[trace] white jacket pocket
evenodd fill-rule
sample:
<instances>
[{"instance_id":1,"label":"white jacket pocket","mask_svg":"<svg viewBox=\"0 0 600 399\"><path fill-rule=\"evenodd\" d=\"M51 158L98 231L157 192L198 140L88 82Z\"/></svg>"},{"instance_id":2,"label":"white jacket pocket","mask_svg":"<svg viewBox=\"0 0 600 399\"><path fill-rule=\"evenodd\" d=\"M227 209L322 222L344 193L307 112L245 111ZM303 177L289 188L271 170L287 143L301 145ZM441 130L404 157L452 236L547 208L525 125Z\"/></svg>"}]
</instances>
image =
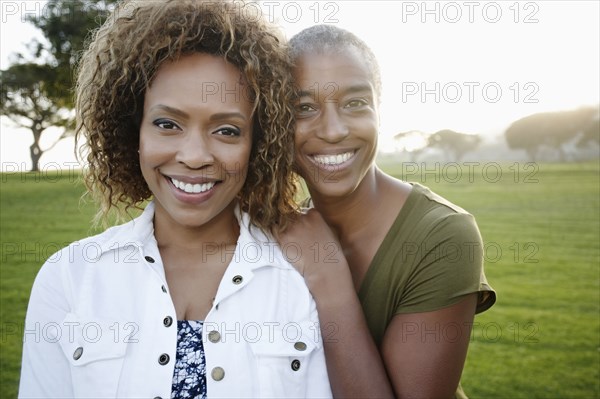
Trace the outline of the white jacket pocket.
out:
<instances>
[{"instance_id":1,"label":"white jacket pocket","mask_svg":"<svg viewBox=\"0 0 600 399\"><path fill-rule=\"evenodd\" d=\"M284 331L275 330L275 334L268 337L263 337L258 341L250 344L255 357L261 398L274 398L291 397L298 398L306 396L306 387L311 381L307 381L308 371L311 366L312 354L317 346L312 338L306 335L296 336L294 340L287 336Z\"/></svg>"},{"instance_id":2,"label":"white jacket pocket","mask_svg":"<svg viewBox=\"0 0 600 399\"><path fill-rule=\"evenodd\" d=\"M68 360L71 367L71 377L75 398L116 398L117 394L121 372L127 348L127 344L116 335L114 326L119 324L114 321L79 317L69 312L63 322L63 332L59 341L64 354Z\"/></svg>"}]
</instances>

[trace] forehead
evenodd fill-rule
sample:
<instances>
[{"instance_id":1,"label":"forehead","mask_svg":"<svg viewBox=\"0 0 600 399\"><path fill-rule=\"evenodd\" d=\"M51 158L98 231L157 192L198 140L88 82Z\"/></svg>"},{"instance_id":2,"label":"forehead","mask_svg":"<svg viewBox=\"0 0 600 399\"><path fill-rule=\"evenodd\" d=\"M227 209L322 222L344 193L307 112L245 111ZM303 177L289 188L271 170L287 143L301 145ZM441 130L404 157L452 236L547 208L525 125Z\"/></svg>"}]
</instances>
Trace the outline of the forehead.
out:
<instances>
[{"instance_id":1,"label":"forehead","mask_svg":"<svg viewBox=\"0 0 600 399\"><path fill-rule=\"evenodd\" d=\"M194 104L198 105L210 103L226 105L239 104L245 107L250 103L250 92L242 73L237 67L226 61L223 57L202 53L196 53L190 55L186 55L175 61L164 63L158 70L152 82L147 89L145 93L146 102L163 102L167 100L190 106Z\"/></svg>"},{"instance_id":2,"label":"forehead","mask_svg":"<svg viewBox=\"0 0 600 399\"><path fill-rule=\"evenodd\" d=\"M342 50L327 53L323 52L308 52L303 54L298 58L293 71L295 80L302 91L307 90L316 84L322 86L332 84L341 88L352 86L369 86L374 93L374 86L373 77L366 62L360 57L360 53L356 50L352 48L347 48Z\"/></svg>"},{"instance_id":3,"label":"forehead","mask_svg":"<svg viewBox=\"0 0 600 399\"><path fill-rule=\"evenodd\" d=\"M167 61L160 66L150 86L155 86L167 84L171 81L186 80L191 84L207 84L204 82L222 82L237 81L242 82L242 78L241 73L238 68L226 61L224 58L210 54L202 53L187 54L178 59L173 61Z\"/></svg>"}]
</instances>

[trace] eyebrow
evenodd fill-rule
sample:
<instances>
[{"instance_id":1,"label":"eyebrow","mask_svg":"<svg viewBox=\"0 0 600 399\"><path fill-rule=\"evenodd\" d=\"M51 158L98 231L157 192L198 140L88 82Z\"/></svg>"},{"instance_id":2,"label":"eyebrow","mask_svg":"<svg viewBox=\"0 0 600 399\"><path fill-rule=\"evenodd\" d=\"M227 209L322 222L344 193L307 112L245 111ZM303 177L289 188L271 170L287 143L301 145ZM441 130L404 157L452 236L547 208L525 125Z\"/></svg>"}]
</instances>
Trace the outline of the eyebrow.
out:
<instances>
[{"instance_id":1,"label":"eyebrow","mask_svg":"<svg viewBox=\"0 0 600 399\"><path fill-rule=\"evenodd\" d=\"M368 84L357 84L359 85L354 85L344 89L343 93L344 95L357 93L358 92L373 92L372 86ZM298 92L298 97L313 97L316 91L318 93L318 87L317 90L302 90ZM330 94L330 89L323 89L324 93ZM335 84L335 82L329 82L325 84Z\"/></svg>"},{"instance_id":2,"label":"eyebrow","mask_svg":"<svg viewBox=\"0 0 600 399\"><path fill-rule=\"evenodd\" d=\"M368 84L361 84L357 85L351 86L350 87L346 89L344 93L346 94L350 93L350 94L358 92L364 92L369 91L367 92L372 92L373 90L372 86Z\"/></svg>"},{"instance_id":3,"label":"eyebrow","mask_svg":"<svg viewBox=\"0 0 600 399\"><path fill-rule=\"evenodd\" d=\"M242 113L236 112L224 112L222 113L217 113L210 116L209 120L213 121L217 121L222 120L233 118L237 118L245 121L247 119ZM179 109L175 108L163 104L159 104L151 107L150 111L157 109L162 110L180 117L184 118L188 118L189 116L187 113Z\"/></svg>"},{"instance_id":4,"label":"eyebrow","mask_svg":"<svg viewBox=\"0 0 600 399\"><path fill-rule=\"evenodd\" d=\"M242 113L236 112L226 112L222 113L219 113L211 115L209 119L212 121L216 121L234 118L237 118L246 121L247 119Z\"/></svg>"},{"instance_id":5,"label":"eyebrow","mask_svg":"<svg viewBox=\"0 0 600 399\"><path fill-rule=\"evenodd\" d=\"M150 108L150 111L154 111L156 109L162 110L175 115L185 118L187 118L189 115L185 112L176 108L161 104L159 104Z\"/></svg>"}]
</instances>

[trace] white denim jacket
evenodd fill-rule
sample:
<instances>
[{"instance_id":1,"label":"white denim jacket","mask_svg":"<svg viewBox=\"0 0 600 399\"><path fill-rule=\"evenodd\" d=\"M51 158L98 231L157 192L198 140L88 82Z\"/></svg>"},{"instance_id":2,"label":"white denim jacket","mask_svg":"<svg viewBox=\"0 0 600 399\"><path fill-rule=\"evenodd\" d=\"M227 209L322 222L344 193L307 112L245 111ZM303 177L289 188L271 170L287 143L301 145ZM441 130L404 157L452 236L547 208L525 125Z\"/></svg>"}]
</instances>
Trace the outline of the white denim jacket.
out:
<instances>
[{"instance_id":1,"label":"white denim jacket","mask_svg":"<svg viewBox=\"0 0 600 399\"><path fill-rule=\"evenodd\" d=\"M101 234L74 243L50 257L41 269L34 283L26 318L19 398L170 398L176 352L177 328L175 312L153 230L154 204L150 203L140 217L126 224L112 228ZM204 321L203 335L206 363L207 397L212 398L331 397L315 302L300 275L284 258L278 246L256 227L248 229L249 215L239 213L240 235L233 258L220 283L212 308Z\"/></svg>"}]
</instances>

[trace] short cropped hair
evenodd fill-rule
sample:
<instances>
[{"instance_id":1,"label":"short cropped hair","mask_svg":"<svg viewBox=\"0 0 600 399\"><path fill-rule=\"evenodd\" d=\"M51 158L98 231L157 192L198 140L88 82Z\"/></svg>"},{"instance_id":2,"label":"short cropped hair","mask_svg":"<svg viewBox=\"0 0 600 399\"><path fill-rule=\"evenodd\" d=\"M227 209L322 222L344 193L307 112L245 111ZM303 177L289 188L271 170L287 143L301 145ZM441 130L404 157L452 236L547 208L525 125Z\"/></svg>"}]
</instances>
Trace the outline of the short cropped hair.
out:
<instances>
[{"instance_id":1,"label":"short cropped hair","mask_svg":"<svg viewBox=\"0 0 600 399\"><path fill-rule=\"evenodd\" d=\"M278 29L253 13L247 13L241 1L163 0L140 0L122 3L94 35L80 62L76 88L77 140L84 139L84 150L81 154L88 162L83 178L91 194L101 205L95 220L104 220L115 208L122 217L129 208L139 208L142 202L151 198L152 194L142 175L139 162L139 134L145 94L161 65L189 54L202 53L221 56L238 68L248 84L253 107L253 140L247 177L238 199L242 210L247 211L254 225L272 232L283 229L297 208L294 201L296 188L292 173L293 153L293 110L294 90L291 81L291 65L287 46Z\"/></svg>"},{"instance_id":2,"label":"short cropped hair","mask_svg":"<svg viewBox=\"0 0 600 399\"><path fill-rule=\"evenodd\" d=\"M316 25L305 29L292 37L290 41L290 54L294 63L303 55L307 53L313 52L321 54L335 54L350 48L355 48L364 59L368 66L371 73L371 78L374 85L378 101L380 101L382 88L380 66L371 48L362 40L353 33L341 28L331 25Z\"/></svg>"}]
</instances>

